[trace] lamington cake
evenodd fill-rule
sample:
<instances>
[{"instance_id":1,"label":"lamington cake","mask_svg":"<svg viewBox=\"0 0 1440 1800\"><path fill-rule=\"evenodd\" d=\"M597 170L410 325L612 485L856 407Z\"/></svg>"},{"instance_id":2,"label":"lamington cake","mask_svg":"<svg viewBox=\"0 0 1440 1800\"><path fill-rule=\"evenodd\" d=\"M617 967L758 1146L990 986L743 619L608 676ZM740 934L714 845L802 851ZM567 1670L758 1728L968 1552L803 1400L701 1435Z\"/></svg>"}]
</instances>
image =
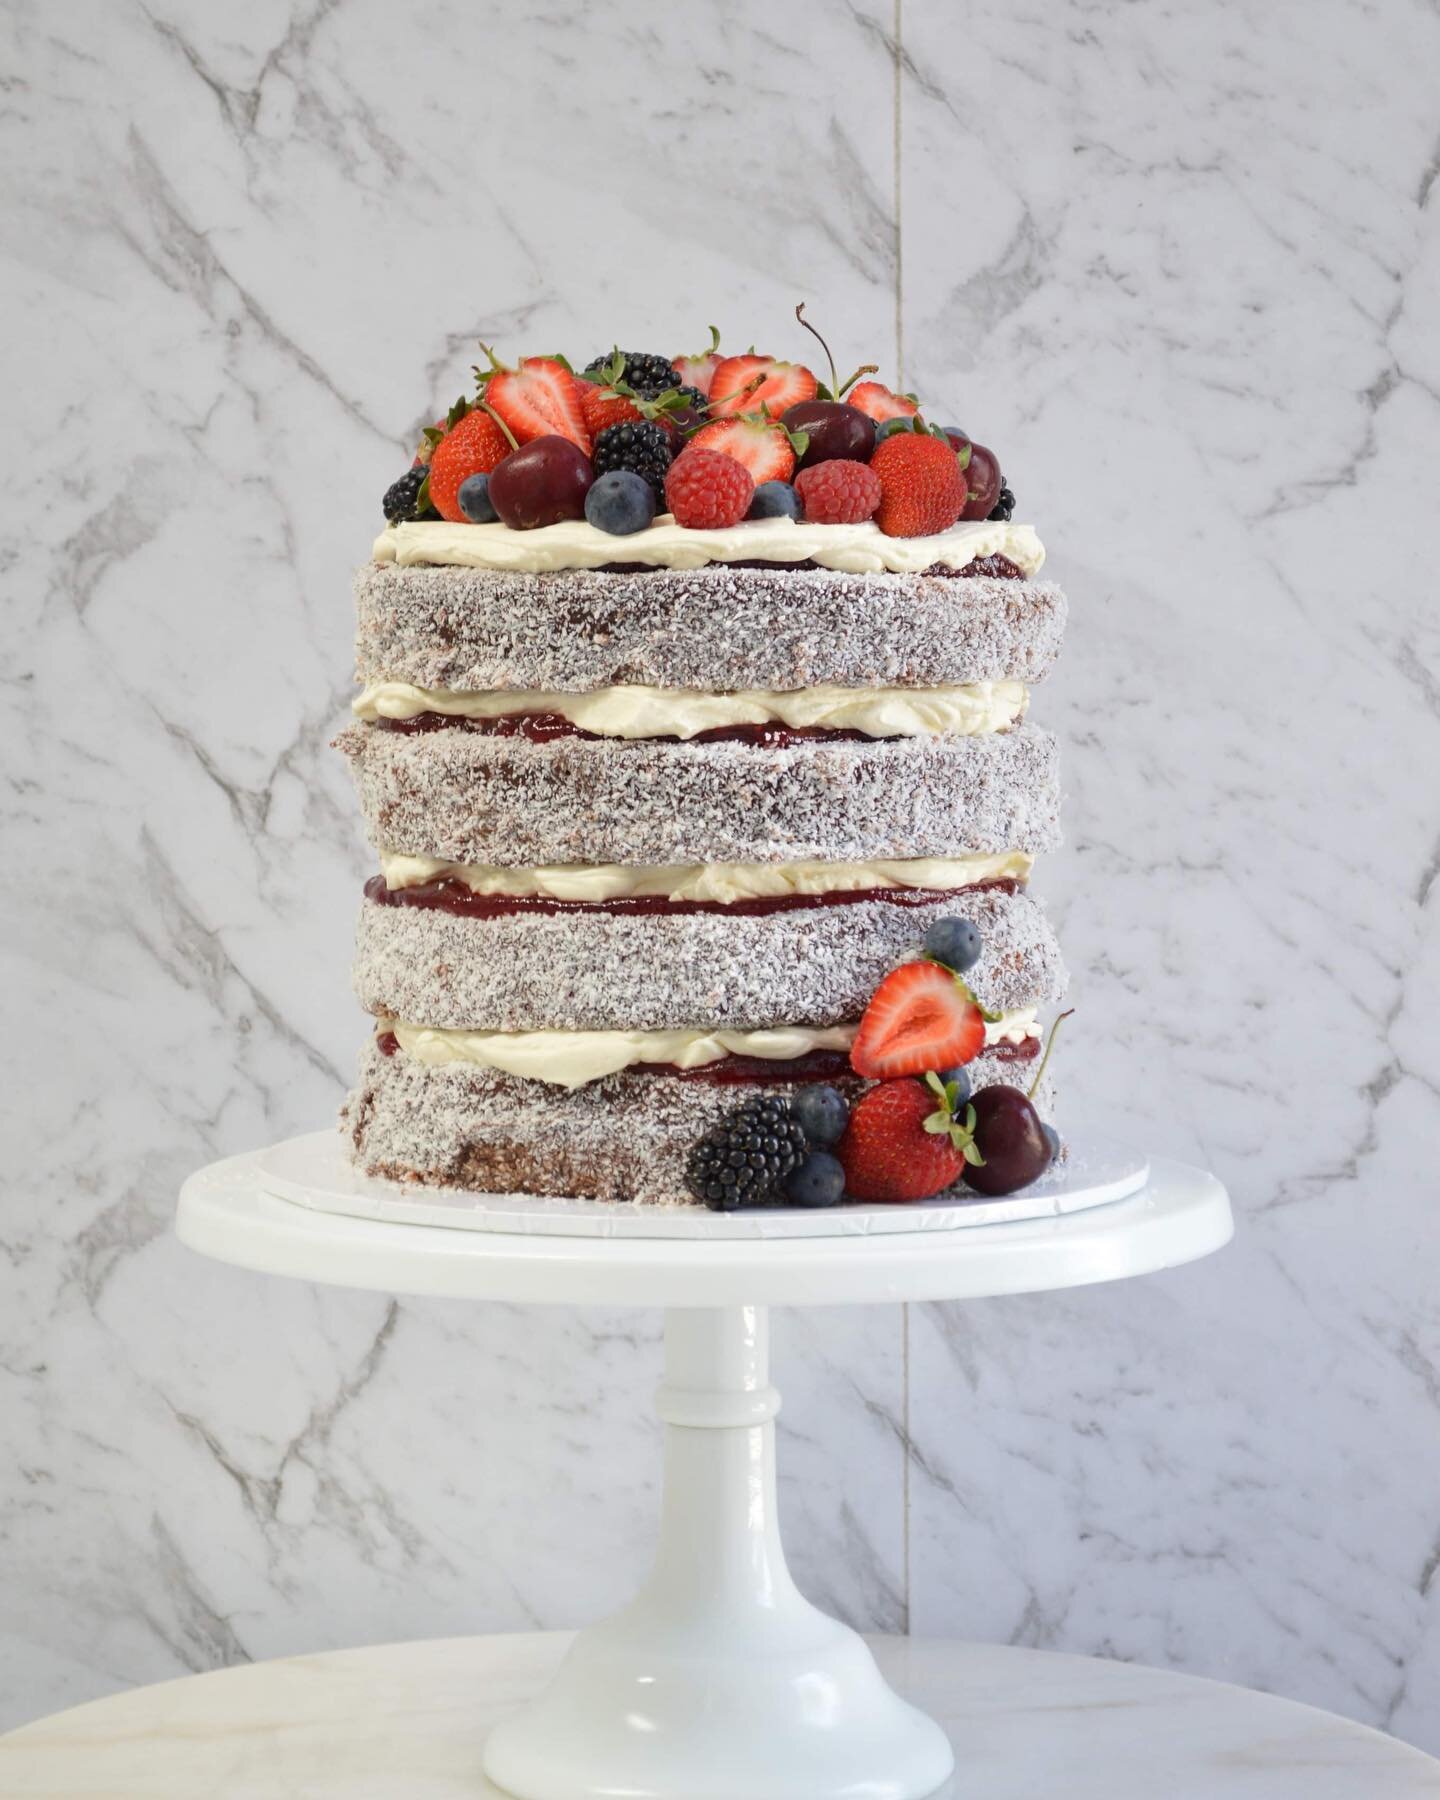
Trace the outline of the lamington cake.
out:
<instances>
[{"instance_id":1,"label":"lamington cake","mask_svg":"<svg viewBox=\"0 0 1440 1800\"><path fill-rule=\"evenodd\" d=\"M401 1181L653 1205L696 1204L695 1151L749 1100L775 1096L818 1118L822 1089L841 1120L881 1076L910 1074L952 1103L957 1162L968 1103L990 1086L1029 1087L1041 1050L1041 1014L1065 992L1060 950L1029 884L1034 859L1059 843L1055 741L1029 718L1030 693L1056 661L1067 609L991 452L873 380L821 383L804 365L712 350L688 359L613 352L578 375L556 357L477 369L478 396L458 402L384 498L388 524L357 580L356 719L341 735L380 870L365 886L353 979L375 1026L341 1119L361 1170ZM880 989L891 1062L855 1054ZM952 991L973 1035L946 1061ZM840 1197L841 1175L828 1170L799 1201L819 1205ZM940 966L957 930L975 947ZM1041 1119L1051 1117L1048 1080L1033 1095Z\"/></svg>"}]
</instances>

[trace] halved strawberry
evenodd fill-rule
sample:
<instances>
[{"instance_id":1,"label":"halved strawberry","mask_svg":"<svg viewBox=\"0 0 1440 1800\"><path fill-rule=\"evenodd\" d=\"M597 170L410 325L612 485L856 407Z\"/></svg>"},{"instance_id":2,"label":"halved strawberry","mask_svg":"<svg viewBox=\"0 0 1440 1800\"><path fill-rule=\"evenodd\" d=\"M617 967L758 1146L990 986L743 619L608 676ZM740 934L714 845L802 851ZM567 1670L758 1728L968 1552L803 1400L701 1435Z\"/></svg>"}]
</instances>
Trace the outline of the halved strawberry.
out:
<instances>
[{"instance_id":1,"label":"halved strawberry","mask_svg":"<svg viewBox=\"0 0 1440 1800\"><path fill-rule=\"evenodd\" d=\"M704 426L689 439L687 448L703 448L724 454L739 462L749 471L756 486L767 481L788 482L793 474L796 458L787 431L778 422L748 415L714 421Z\"/></svg>"},{"instance_id":2,"label":"halved strawberry","mask_svg":"<svg viewBox=\"0 0 1440 1800\"><path fill-rule=\"evenodd\" d=\"M476 370L483 384L483 397L509 428L520 445L549 434L567 438L589 456L593 443L586 425L581 392L582 384L560 360L534 356L522 359L517 371L501 365L484 345L491 360L491 370Z\"/></svg>"},{"instance_id":3,"label":"halved strawberry","mask_svg":"<svg viewBox=\"0 0 1440 1800\"><path fill-rule=\"evenodd\" d=\"M711 325L711 344L708 350L694 355L673 357L672 362L678 373L681 385L693 387L706 396L710 393L713 376L722 361L718 353L720 338L719 330Z\"/></svg>"},{"instance_id":4,"label":"halved strawberry","mask_svg":"<svg viewBox=\"0 0 1440 1800\"><path fill-rule=\"evenodd\" d=\"M865 380L849 390L845 396L846 403L865 413L878 423L893 418L915 416L919 410L916 402L907 396L895 394L881 383Z\"/></svg>"},{"instance_id":5,"label":"halved strawberry","mask_svg":"<svg viewBox=\"0 0 1440 1800\"><path fill-rule=\"evenodd\" d=\"M985 1044L985 1017L963 983L935 963L922 961L903 964L884 978L871 998L850 1051L851 1067L864 1078L879 1079L947 1069L973 1061Z\"/></svg>"},{"instance_id":6,"label":"halved strawberry","mask_svg":"<svg viewBox=\"0 0 1440 1800\"><path fill-rule=\"evenodd\" d=\"M750 353L722 360L714 370L709 395L711 417L722 418L735 414L766 411L773 418L778 418L789 406L815 397L818 382L809 368Z\"/></svg>"}]
</instances>

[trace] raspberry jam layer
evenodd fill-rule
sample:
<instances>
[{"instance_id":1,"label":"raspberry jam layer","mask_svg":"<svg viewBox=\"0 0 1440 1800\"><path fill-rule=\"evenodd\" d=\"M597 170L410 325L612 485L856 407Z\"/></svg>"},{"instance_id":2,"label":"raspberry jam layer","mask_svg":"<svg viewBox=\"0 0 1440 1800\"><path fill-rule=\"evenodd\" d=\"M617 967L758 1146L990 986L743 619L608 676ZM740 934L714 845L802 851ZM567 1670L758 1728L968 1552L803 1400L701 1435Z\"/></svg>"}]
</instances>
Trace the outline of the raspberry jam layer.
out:
<instances>
[{"instance_id":1,"label":"raspberry jam layer","mask_svg":"<svg viewBox=\"0 0 1440 1800\"><path fill-rule=\"evenodd\" d=\"M628 1074L712 1086L734 1087L824 1083L856 1079L845 1051L819 1050L785 1061L733 1055L695 1069L671 1064L637 1064L624 1071ZM1003 1063L1022 1063L1034 1059L1040 1050L1040 1039L1030 1038L1017 1044L1001 1043L986 1053ZM394 1056L400 1047L394 1032L383 1032L376 1037L377 1047L386 1056Z\"/></svg>"},{"instance_id":2,"label":"raspberry jam layer","mask_svg":"<svg viewBox=\"0 0 1440 1800\"><path fill-rule=\"evenodd\" d=\"M755 897L728 902L700 900L671 900L662 896L634 896L590 901L566 900L540 895L479 895L458 880L449 877L398 889L388 888L383 875L374 875L364 885L365 898L374 904L436 910L463 917L491 918L528 913L546 915L583 914L672 917L700 914L721 914L734 917L761 917L783 912L877 902L900 907L918 907L952 900L960 894L990 889L1014 894L1020 884L1012 878L999 878L949 890L878 888L840 891L822 894L790 894Z\"/></svg>"},{"instance_id":3,"label":"raspberry jam layer","mask_svg":"<svg viewBox=\"0 0 1440 1800\"><path fill-rule=\"evenodd\" d=\"M471 719L434 712L424 712L407 719L378 718L375 722L380 729L408 734L455 730L502 737L520 737L538 745L567 737L592 741L631 742L584 730L557 713L519 713L484 719ZM788 748L800 743L829 742L880 742L893 740L871 738L856 729L792 728L777 724L744 723L704 730L684 740L672 735L656 735L643 741L669 743L709 743L732 742L767 748Z\"/></svg>"},{"instance_id":4,"label":"raspberry jam layer","mask_svg":"<svg viewBox=\"0 0 1440 1800\"><path fill-rule=\"evenodd\" d=\"M993 577L1022 580L1026 579L1025 571L1003 554L974 559L959 570L938 562L919 572L926 576L952 578ZM729 570L820 571L822 566L810 559L792 562L779 562L756 559L744 559L709 566ZM673 572L650 564L618 562L601 566L594 572L616 574L648 574ZM836 571L825 569L823 573L833 575Z\"/></svg>"}]
</instances>

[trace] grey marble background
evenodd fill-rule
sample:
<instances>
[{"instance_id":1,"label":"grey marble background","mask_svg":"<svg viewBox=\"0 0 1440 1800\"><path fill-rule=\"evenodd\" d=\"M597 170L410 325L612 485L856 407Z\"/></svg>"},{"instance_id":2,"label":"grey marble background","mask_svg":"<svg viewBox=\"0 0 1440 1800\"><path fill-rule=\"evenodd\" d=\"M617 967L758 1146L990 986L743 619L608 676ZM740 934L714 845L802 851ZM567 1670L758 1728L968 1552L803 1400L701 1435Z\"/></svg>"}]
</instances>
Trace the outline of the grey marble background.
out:
<instances>
[{"instance_id":1,"label":"grey marble background","mask_svg":"<svg viewBox=\"0 0 1440 1800\"><path fill-rule=\"evenodd\" d=\"M477 335L516 349L699 346L713 317L731 341L803 353L789 310L804 296L848 363L874 356L996 447L1074 602L1068 659L1035 708L1067 743L1070 848L1041 872L1075 971L1080 1010L1061 1070L1077 1112L1221 1171L1244 1218L1227 1254L1160 1280L980 1305L782 1314L784 1508L802 1585L858 1624L1101 1653L1244 1681L1325 1705L1440 1750L1440 1367L1436 871L1440 868L1440 638L1434 594L1440 382L1436 9L1414 0L761 4L451 4L6 0L3 13L4 478L5 1206L0 1261L0 1713L8 1723L127 1684L311 1647L594 1618L637 1580L655 1510L657 1318L400 1302L267 1280L199 1262L167 1235L179 1179L199 1162L325 1121L363 1033L346 986L350 925L367 859L330 734L348 696L349 581L418 422L461 389Z\"/></svg>"}]
</instances>

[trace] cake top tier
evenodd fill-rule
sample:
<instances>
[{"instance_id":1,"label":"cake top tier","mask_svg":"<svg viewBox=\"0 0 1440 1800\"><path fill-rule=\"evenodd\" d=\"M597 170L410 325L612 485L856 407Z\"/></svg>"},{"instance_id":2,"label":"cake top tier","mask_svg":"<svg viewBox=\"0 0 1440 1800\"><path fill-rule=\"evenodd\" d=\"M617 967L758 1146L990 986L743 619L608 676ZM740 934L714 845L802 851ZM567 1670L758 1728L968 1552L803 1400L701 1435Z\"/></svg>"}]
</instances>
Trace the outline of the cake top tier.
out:
<instances>
[{"instance_id":1,"label":"cake top tier","mask_svg":"<svg viewBox=\"0 0 1440 1800\"><path fill-rule=\"evenodd\" d=\"M383 496L388 530L375 544L374 561L451 565L525 572L634 566L692 570L713 563L805 564L857 574L957 571L977 561L1004 559L1014 574L1035 575L1044 556L1033 530L1013 522L1014 500L994 451L924 411L918 398L884 386L869 363L844 380L800 306L795 318L823 349L828 381L803 364L755 352L723 356L716 328L705 351L678 357L615 349L577 370L563 355L526 356L507 366L485 345L473 388L426 432L411 467Z\"/></svg>"}]
</instances>

